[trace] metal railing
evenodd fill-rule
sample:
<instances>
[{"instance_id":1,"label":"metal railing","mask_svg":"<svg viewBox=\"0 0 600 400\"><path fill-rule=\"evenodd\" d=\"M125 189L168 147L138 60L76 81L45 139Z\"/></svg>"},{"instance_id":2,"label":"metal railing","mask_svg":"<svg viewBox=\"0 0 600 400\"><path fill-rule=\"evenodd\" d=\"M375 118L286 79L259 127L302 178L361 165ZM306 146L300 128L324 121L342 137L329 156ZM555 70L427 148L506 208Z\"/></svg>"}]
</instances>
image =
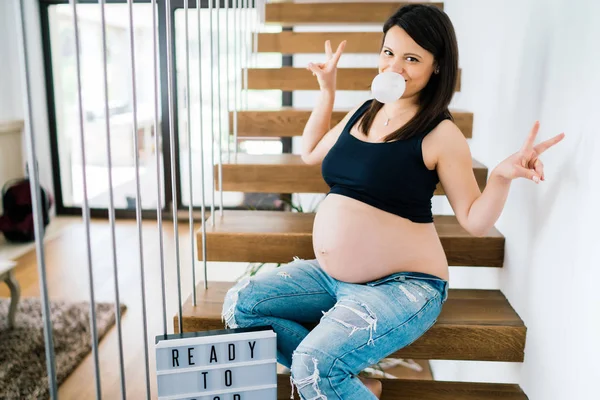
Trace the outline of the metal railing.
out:
<instances>
[{"instance_id":1,"label":"metal railing","mask_svg":"<svg viewBox=\"0 0 600 400\"><path fill-rule=\"evenodd\" d=\"M211 71L203 71L200 62L197 71L190 71L189 11L191 6L184 0L185 32L185 74L187 119L186 132L189 144L196 133L200 138L201 209L203 221L206 208L204 172L204 156L203 101L202 77L208 72L211 77L211 119L210 140L211 167L215 165L215 140L217 140L218 156L217 164L219 188L222 188L223 142L221 124L223 113L227 113L226 133L229 137L229 110L233 110L233 154L237 155L238 126L237 122L238 110L248 108L248 67L256 63L257 37L264 14L266 0L256 2L257 18L253 19L248 11L251 6L249 0L229 0L221 7L220 1L209 0L210 47ZM45 255L44 250L40 182L37 160L35 133L33 129L32 100L30 68L27 52L27 32L25 28L25 0L18 0L17 15L19 34L19 46L24 98L25 134L32 195L38 270L40 285L49 391L51 399L58 399L56 371L50 315ZM153 74L155 150L160 148L159 85L159 43L157 35L157 7L166 7L167 92L169 129L166 133L170 141L171 179L177 284L179 332L183 332L182 308L181 261L178 236L176 163L173 50L171 0L151 0L152 12ZM82 216L86 233L88 282L90 294L90 320L91 342L94 363L96 399L101 399L100 370L90 231L90 211L87 186L84 112L82 102L82 84L79 25L77 8L79 1L70 0L75 43L77 95L83 186L83 199ZM126 399L126 389L118 271L115 211L112 171L113 165L107 65L106 0L98 0L101 18L102 52L103 67L102 73L109 189L109 220L112 250L111 257L114 280L116 325L118 337L121 398ZM138 153L136 71L133 0L128 0L128 17L130 68L132 82L131 99L133 106L132 127L136 193L135 203L137 227L137 240L140 264L139 277L141 286L146 398L151 398L148 346L148 328L142 229L142 212ZM163 336L167 334L165 263L161 194L163 190L160 178L160 152L156 151L157 196L156 221L158 225ZM189 179L188 183L190 196L188 213L191 239L192 299L196 306L196 287L193 206L193 162L191 149L188 156ZM192 73L198 73L200 97L199 117L201 122L197 132L191 130L190 77ZM220 22L223 11L225 16L226 69L225 110L221 108L221 56L222 52ZM229 22L231 18L236 29L233 42L234 89L232 102L230 98ZM202 223L201 238L205 288L207 288L206 225ZM201 13L197 6L198 50L199 58L203 53L201 34ZM215 223L215 179L211 179L213 199L211 206L212 225ZM220 189L219 216L223 216L223 191ZM217 121L218 138L215 138L215 112ZM226 152L229 159L232 152L228 144ZM213 23L213 15L217 16L215 33ZM216 56L216 71L213 67ZM216 94L217 106L213 103Z\"/></svg>"}]
</instances>

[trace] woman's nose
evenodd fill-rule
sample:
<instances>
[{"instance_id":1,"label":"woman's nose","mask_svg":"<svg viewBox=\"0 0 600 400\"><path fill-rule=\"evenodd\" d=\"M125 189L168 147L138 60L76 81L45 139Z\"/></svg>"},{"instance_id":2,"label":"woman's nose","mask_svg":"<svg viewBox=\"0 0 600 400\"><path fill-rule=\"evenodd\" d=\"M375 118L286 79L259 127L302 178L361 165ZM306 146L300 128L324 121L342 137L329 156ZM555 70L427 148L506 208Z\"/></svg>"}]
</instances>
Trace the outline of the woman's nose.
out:
<instances>
[{"instance_id":1,"label":"woman's nose","mask_svg":"<svg viewBox=\"0 0 600 400\"><path fill-rule=\"evenodd\" d=\"M382 68L382 72L386 72L390 71L402 74L405 72L404 67L404 62L402 61L394 61L396 62L391 62L387 64Z\"/></svg>"},{"instance_id":2,"label":"woman's nose","mask_svg":"<svg viewBox=\"0 0 600 400\"><path fill-rule=\"evenodd\" d=\"M404 61L400 59L398 59L393 62L391 66L392 70L400 74L404 73L405 72L404 70L405 64L404 66Z\"/></svg>"}]
</instances>

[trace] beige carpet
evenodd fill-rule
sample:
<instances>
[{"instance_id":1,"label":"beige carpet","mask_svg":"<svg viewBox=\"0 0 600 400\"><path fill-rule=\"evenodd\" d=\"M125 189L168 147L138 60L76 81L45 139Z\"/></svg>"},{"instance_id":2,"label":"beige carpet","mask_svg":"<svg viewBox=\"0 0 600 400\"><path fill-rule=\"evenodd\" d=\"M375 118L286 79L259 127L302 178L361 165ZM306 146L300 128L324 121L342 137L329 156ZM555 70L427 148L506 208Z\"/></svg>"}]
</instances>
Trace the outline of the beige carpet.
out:
<instances>
[{"instance_id":1,"label":"beige carpet","mask_svg":"<svg viewBox=\"0 0 600 400\"><path fill-rule=\"evenodd\" d=\"M7 317L10 300L3 297L0 301L0 399L36 399L49 397L41 305L39 299L27 298L20 300L16 316L15 329L7 330ZM50 304L56 365L57 382L59 386L91 350L91 339L89 319L89 302L71 303L52 301ZM97 330L99 339L115 324L114 304L106 303L96 303ZM126 306L121 306L123 312Z\"/></svg>"}]
</instances>

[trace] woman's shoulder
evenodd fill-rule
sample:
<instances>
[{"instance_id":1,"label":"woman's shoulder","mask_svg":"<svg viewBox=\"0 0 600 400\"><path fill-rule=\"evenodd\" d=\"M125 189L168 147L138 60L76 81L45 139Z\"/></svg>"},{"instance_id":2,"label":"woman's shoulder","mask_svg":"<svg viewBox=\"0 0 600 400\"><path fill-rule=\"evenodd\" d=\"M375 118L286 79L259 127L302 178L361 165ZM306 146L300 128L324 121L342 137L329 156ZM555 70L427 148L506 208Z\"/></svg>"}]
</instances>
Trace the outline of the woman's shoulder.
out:
<instances>
[{"instance_id":1,"label":"woman's shoulder","mask_svg":"<svg viewBox=\"0 0 600 400\"><path fill-rule=\"evenodd\" d=\"M438 160L442 153L455 152L457 148L461 148L468 145L465 137L459 128L451 118L444 118L437 122L437 123L430 133L424 138L424 146L426 146L430 155L433 160Z\"/></svg>"},{"instance_id":2,"label":"woman's shoulder","mask_svg":"<svg viewBox=\"0 0 600 400\"><path fill-rule=\"evenodd\" d=\"M454 121L451 113L446 111L442 113L432 121L431 130L428 136L434 136L439 138L437 139L446 139L449 137L453 137L458 134L464 137L460 130Z\"/></svg>"}]
</instances>

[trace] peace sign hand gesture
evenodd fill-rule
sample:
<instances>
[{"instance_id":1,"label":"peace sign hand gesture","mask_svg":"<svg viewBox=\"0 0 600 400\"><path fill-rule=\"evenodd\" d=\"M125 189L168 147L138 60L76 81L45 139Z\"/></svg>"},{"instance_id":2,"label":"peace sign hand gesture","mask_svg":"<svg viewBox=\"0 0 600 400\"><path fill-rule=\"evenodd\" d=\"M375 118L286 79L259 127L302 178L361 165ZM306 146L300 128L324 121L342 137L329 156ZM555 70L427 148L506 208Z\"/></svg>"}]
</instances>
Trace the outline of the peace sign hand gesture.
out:
<instances>
[{"instance_id":1,"label":"peace sign hand gesture","mask_svg":"<svg viewBox=\"0 0 600 400\"><path fill-rule=\"evenodd\" d=\"M535 146L534 144L539 128L539 121L536 121L526 141L520 150L503 161L495 168L495 173L500 176L508 180L512 180L520 177L532 180L537 183L545 180L544 167L539 157L544 152L559 142L564 138L565 134L562 133Z\"/></svg>"},{"instance_id":2,"label":"peace sign hand gesture","mask_svg":"<svg viewBox=\"0 0 600 400\"><path fill-rule=\"evenodd\" d=\"M335 53L332 53L331 44L328 39L325 43L325 50L327 59L325 63L320 63L316 64L312 62L308 64L307 69L313 72L313 76L317 77L320 88L323 91L335 91L336 87L336 79L337 65L346 44L345 40L340 43Z\"/></svg>"}]
</instances>

